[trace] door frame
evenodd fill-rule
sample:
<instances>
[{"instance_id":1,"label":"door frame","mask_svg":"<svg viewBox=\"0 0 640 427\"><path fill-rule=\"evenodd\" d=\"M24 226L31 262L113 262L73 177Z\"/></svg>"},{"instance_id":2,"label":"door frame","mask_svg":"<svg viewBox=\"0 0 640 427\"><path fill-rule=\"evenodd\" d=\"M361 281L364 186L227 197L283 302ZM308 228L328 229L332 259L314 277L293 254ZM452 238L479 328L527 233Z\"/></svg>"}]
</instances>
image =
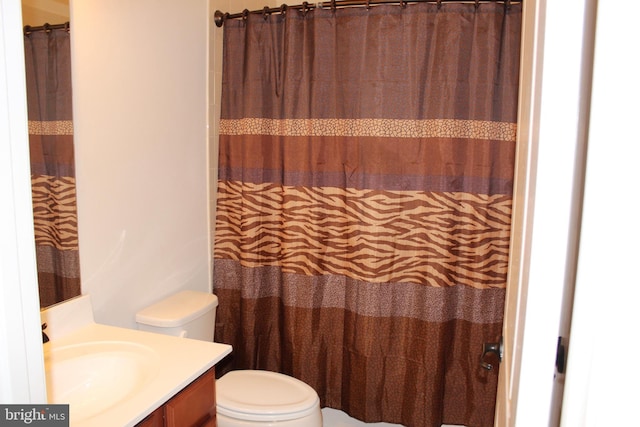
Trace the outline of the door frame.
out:
<instances>
[{"instance_id":1,"label":"door frame","mask_svg":"<svg viewBox=\"0 0 640 427\"><path fill-rule=\"evenodd\" d=\"M512 238L503 330L504 342L504 356L499 375L495 425L501 427L558 425L562 402L562 375L556 375L556 356L558 336L568 338L575 280L584 179L584 167L589 109L594 30L592 19L595 9L594 1L587 0L563 1L527 0L523 2L523 21L519 115L513 209Z\"/></svg>"},{"instance_id":2,"label":"door frame","mask_svg":"<svg viewBox=\"0 0 640 427\"><path fill-rule=\"evenodd\" d=\"M20 0L1 0L0 7L0 198L3 204L0 214L0 376L0 403L46 403L46 392L41 332L34 237L27 121L27 110L21 4Z\"/></svg>"},{"instance_id":3,"label":"door frame","mask_svg":"<svg viewBox=\"0 0 640 427\"><path fill-rule=\"evenodd\" d=\"M640 232L637 221L640 204L638 197L640 147L637 126L640 109L637 103L640 98L639 64L636 54L640 31L637 21L640 5L636 2L625 4L600 2L597 12L596 33L589 132L589 141L579 258L571 332L571 343L561 421L562 427L583 426L587 427L637 425L638 386L640 382L638 325L640 325L638 263Z\"/></svg>"}]
</instances>

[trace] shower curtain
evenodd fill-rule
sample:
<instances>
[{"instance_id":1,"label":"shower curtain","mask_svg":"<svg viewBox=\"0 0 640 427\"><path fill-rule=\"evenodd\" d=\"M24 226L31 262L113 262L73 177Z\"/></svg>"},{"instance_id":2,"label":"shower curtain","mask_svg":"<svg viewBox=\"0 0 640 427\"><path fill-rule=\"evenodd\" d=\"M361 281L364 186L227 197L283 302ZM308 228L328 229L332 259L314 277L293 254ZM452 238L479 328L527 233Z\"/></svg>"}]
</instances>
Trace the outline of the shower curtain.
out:
<instances>
[{"instance_id":1,"label":"shower curtain","mask_svg":"<svg viewBox=\"0 0 640 427\"><path fill-rule=\"evenodd\" d=\"M483 342L497 342L501 334L508 257L516 128L521 8L517 4L419 4L286 11L272 16L256 14L225 22L217 211L214 250L214 290L219 300L215 340L234 345L231 369L247 368L280 371L305 381L318 392L323 407L336 407L363 421L400 423L409 427L439 426L444 423L492 427L498 370L486 371L479 363Z\"/></svg>"},{"instance_id":2,"label":"shower curtain","mask_svg":"<svg viewBox=\"0 0 640 427\"><path fill-rule=\"evenodd\" d=\"M45 307L80 294L80 278L78 248L72 109L70 34L66 28L27 32L24 37L27 87L28 119L32 182L32 191L37 265L41 307Z\"/></svg>"}]
</instances>

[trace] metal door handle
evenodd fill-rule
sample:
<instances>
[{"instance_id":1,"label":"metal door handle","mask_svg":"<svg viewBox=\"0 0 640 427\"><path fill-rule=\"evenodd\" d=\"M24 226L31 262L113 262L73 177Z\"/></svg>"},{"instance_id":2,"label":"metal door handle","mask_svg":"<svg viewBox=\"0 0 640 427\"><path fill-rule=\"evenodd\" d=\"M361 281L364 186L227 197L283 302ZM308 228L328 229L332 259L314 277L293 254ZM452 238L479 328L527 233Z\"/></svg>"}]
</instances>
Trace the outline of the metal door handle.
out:
<instances>
[{"instance_id":1,"label":"metal door handle","mask_svg":"<svg viewBox=\"0 0 640 427\"><path fill-rule=\"evenodd\" d=\"M480 358L480 363L481 367L487 370L493 370L493 365L485 361L485 356L490 353L495 354L498 358L498 362L502 361L503 353L503 340L501 336L499 342L487 343L483 344L482 354Z\"/></svg>"}]
</instances>

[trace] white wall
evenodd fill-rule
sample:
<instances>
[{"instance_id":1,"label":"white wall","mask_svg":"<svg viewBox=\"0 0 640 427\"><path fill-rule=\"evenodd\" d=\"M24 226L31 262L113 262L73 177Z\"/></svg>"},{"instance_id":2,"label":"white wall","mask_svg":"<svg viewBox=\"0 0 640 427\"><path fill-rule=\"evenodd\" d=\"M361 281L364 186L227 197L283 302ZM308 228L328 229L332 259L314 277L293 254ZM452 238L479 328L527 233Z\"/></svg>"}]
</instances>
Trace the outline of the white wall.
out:
<instances>
[{"instance_id":1,"label":"white wall","mask_svg":"<svg viewBox=\"0 0 640 427\"><path fill-rule=\"evenodd\" d=\"M177 2L169 0L103 0L88 2L71 0L75 145L82 294L91 294L97 322L135 328L135 313L141 308L179 290L188 289L207 291L211 290L211 257L210 244L214 231L209 219L215 212L215 188L217 177L217 148L222 48L222 29L208 24L215 9L233 13L246 8L253 10L264 7L265 0L192 0Z\"/></svg>"},{"instance_id":2,"label":"white wall","mask_svg":"<svg viewBox=\"0 0 640 427\"><path fill-rule=\"evenodd\" d=\"M135 313L141 308L181 289L209 291L211 272L209 251L207 151L207 43L208 5L206 0L175 1L171 0L97 0L71 2L73 80L79 239L82 293L91 295L97 322L135 328Z\"/></svg>"}]
</instances>

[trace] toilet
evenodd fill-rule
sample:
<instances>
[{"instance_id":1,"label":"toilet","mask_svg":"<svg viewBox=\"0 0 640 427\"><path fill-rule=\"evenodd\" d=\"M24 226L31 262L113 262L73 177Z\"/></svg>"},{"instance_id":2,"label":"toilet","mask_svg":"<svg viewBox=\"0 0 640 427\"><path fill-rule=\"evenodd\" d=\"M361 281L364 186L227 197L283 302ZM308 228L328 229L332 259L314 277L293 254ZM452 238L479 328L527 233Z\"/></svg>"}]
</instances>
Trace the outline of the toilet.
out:
<instances>
[{"instance_id":1,"label":"toilet","mask_svg":"<svg viewBox=\"0 0 640 427\"><path fill-rule=\"evenodd\" d=\"M319 398L315 390L304 382L290 376L274 372L257 370L237 370L223 375L216 383L217 423L218 427L322 427L322 417ZM217 296L208 293L188 290L173 295L139 311L136 315L136 322L140 330L174 336L209 341L213 341L214 335L215 314L218 303Z\"/></svg>"}]
</instances>

